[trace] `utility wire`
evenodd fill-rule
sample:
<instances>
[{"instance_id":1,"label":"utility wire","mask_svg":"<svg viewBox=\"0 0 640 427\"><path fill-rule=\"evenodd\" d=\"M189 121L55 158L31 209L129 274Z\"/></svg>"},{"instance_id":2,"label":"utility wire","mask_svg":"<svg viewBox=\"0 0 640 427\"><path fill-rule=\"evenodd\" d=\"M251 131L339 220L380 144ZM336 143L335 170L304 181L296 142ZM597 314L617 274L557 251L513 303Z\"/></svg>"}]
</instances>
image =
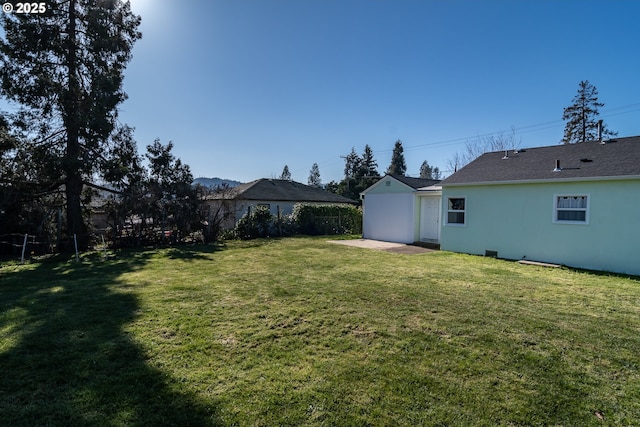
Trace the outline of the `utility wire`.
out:
<instances>
[{"instance_id":1,"label":"utility wire","mask_svg":"<svg viewBox=\"0 0 640 427\"><path fill-rule=\"evenodd\" d=\"M471 136L461 137L439 141L403 146L404 152L422 149L428 147L454 145L474 139L501 135L513 131L519 134L535 132L554 128L564 126L565 122L562 120L553 120L534 124L528 125ZM623 106L611 108L607 109L605 113L601 113L599 117L608 117L640 111L640 102ZM339 158L343 158L343 156L337 156L326 160L321 163L317 162L321 171L323 167L333 166L340 161ZM393 152L393 148L375 151L375 155ZM291 172L296 174L303 173L301 169ZM454 172L452 171L440 171L443 172Z\"/></svg>"}]
</instances>

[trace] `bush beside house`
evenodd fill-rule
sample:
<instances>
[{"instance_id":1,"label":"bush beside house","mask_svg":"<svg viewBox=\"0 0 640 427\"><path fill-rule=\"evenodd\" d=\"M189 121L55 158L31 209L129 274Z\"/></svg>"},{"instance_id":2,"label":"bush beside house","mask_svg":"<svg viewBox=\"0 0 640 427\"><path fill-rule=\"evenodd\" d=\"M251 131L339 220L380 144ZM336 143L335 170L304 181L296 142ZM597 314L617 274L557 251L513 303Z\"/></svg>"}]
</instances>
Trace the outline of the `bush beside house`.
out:
<instances>
[{"instance_id":1,"label":"bush beside house","mask_svg":"<svg viewBox=\"0 0 640 427\"><path fill-rule=\"evenodd\" d=\"M362 211L355 206L342 204L307 204L303 203L295 205L292 214L294 221L298 226L301 234L313 235L334 234L360 234L362 231Z\"/></svg>"},{"instance_id":2,"label":"bush beside house","mask_svg":"<svg viewBox=\"0 0 640 427\"><path fill-rule=\"evenodd\" d=\"M275 236L288 236L296 234L316 235L333 234L359 234L362 230L362 210L350 205L338 204L321 204L299 203L294 205L292 214L280 216L273 215L267 207L259 206L243 215L236 224L230 237L246 239Z\"/></svg>"}]
</instances>

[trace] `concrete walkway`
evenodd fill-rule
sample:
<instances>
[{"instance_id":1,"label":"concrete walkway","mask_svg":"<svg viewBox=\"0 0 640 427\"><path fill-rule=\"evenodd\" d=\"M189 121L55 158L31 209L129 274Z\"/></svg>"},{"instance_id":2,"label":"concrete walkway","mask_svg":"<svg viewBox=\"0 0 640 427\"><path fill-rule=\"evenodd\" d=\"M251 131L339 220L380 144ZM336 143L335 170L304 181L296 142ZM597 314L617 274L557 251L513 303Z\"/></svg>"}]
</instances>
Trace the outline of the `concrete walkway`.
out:
<instances>
[{"instance_id":1,"label":"concrete walkway","mask_svg":"<svg viewBox=\"0 0 640 427\"><path fill-rule=\"evenodd\" d=\"M327 242L331 243L363 248L379 250L395 253L406 254L415 254L431 252L435 250L414 245L410 245L401 243L386 242L368 239L353 239L349 240L330 240Z\"/></svg>"}]
</instances>

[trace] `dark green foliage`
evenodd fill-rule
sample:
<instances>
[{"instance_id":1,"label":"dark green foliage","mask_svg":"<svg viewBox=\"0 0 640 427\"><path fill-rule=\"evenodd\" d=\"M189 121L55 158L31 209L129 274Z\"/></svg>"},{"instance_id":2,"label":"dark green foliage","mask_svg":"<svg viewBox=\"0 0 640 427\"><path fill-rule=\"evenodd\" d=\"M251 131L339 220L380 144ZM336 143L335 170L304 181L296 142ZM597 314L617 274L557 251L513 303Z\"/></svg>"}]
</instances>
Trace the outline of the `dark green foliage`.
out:
<instances>
[{"instance_id":1,"label":"dark green foliage","mask_svg":"<svg viewBox=\"0 0 640 427\"><path fill-rule=\"evenodd\" d=\"M338 204L317 204L299 203L294 205L292 215L284 215L279 218L271 214L269 208L262 206L250 209L236 224L232 234L226 237L238 238L244 240L264 237L270 237L291 236L295 234L316 235L349 234L360 234L362 229L362 211L354 206Z\"/></svg>"},{"instance_id":2,"label":"dark green foliage","mask_svg":"<svg viewBox=\"0 0 640 427\"><path fill-rule=\"evenodd\" d=\"M345 178L355 178L361 171L362 163L362 159L356 152L353 146L351 151L345 158L345 165L344 172Z\"/></svg>"},{"instance_id":3,"label":"dark green foliage","mask_svg":"<svg viewBox=\"0 0 640 427\"><path fill-rule=\"evenodd\" d=\"M124 68L130 59L133 45L141 36L137 29L140 23L140 17L132 14L129 3L117 0L96 2L92 0L49 0L47 4L48 14L41 15L0 14L0 22L4 31L0 44L0 94L21 107L13 121L16 133L20 132L22 146L14 161L24 162L33 159L39 173L26 176L29 183L38 189L35 194L45 194L60 189L65 193L64 204L67 239L77 234L81 248L88 245L88 231L83 212L83 188L103 166L103 154L117 122L117 106L127 98L122 88Z\"/></svg>"},{"instance_id":4,"label":"dark green foliage","mask_svg":"<svg viewBox=\"0 0 640 427\"><path fill-rule=\"evenodd\" d=\"M407 168L403 153L402 141L398 140L395 143L393 151L390 165L387 170L387 174L404 176Z\"/></svg>"},{"instance_id":5,"label":"dark green foliage","mask_svg":"<svg viewBox=\"0 0 640 427\"><path fill-rule=\"evenodd\" d=\"M598 108L606 105L598 101L598 89L586 80L580 82L577 95L573 99L572 104L564 109L562 119L566 121L564 135L562 142L566 144L594 141L598 138L598 122L596 119L599 115ZM605 137L618 135L617 133L609 130L604 123L601 123L601 136Z\"/></svg>"},{"instance_id":6,"label":"dark green foliage","mask_svg":"<svg viewBox=\"0 0 640 427\"><path fill-rule=\"evenodd\" d=\"M325 188L329 191L357 201L360 201L360 193L373 184L381 177L377 170L377 163L373 156L373 152L370 146L366 144L362 157L357 154L354 147L349 154L345 158L345 169L344 167L345 178L339 182L331 181Z\"/></svg>"},{"instance_id":7,"label":"dark green foliage","mask_svg":"<svg viewBox=\"0 0 640 427\"><path fill-rule=\"evenodd\" d=\"M10 131L10 118L0 115L0 243L0 253L15 253L20 250L24 234L37 235L40 244L30 246L30 250L34 250L38 254L50 252L51 245L56 244L58 219L61 217L64 192L56 186L45 186L37 183L50 174L51 164L42 160L48 155L45 147L30 147Z\"/></svg>"},{"instance_id":8,"label":"dark green foliage","mask_svg":"<svg viewBox=\"0 0 640 427\"><path fill-rule=\"evenodd\" d=\"M149 171L142 164L142 158L138 156L130 133L132 129L124 129L121 135L123 141L115 146L120 150L110 157L105 175L105 179L113 184L118 191L110 197L106 206L112 226L112 240L119 246L129 246L139 244L164 244L181 242L189 233L202 229L202 219L200 215L200 199L197 187L192 186L193 178L188 165L184 164L172 154L173 142L163 145L158 138L147 149L145 156L149 163Z\"/></svg>"},{"instance_id":9,"label":"dark green foliage","mask_svg":"<svg viewBox=\"0 0 640 427\"><path fill-rule=\"evenodd\" d=\"M321 187L322 183L320 176L320 174L319 167L317 163L313 163L308 179L308 185L314 187Z\"/></svg>"},{"instance_id":10,"label":"dark green foliage","mask_svg":"<svg viewBox=\"0 0 640 427\"><path fill-rule=\"evenodd\" d=\"M196 188L192 186L193 178L188 165L184 164L171 153L173 146L172 141L165 145L161 144L157 138L152 145L147 146L147 152L146 156L150 164L150 172L148 193L151 200L148 201L154 224L160 224L163 231L172 230L172 238L180 240L184 234L191 232L193 228L198 227L199 218L198 214L199 202L197 195Z\"/></svg>"},{"instance_id":11,"label":"dark green foliage","mask_svg":"<svg viewBox=\"0 0 640 427\"><path fill-rule=\"evenodd\" d=\"M367 144L364 149L361 162L361 172L365 177L370 178L379 178L380 175L377 169L378 165L373 156L373 151L369 145Z\"/></svg>"},{"instance_id":12,"label":"dark green foliage","mask_svg":"<svg viewBox=\"0 0 640 427\"><path fill-rule=\"evenodd\" d=\"M285 165L279 179L291 181L292 177L292 176L288 167L288 165Z\"/></svg>"},{"instance_id":13,"label":"dark green foliage","mask_svg":"<svg viewBox=\"0 0 640 427\"><path fill-rule=\"evenodd\" d=\"M438 167L431 167L425 159L420 168L420 178L431 179L437 180L441 179L441 173Z\"/></svg>"},{"instance_id":14,"label":"dark green foliage","mask_svg":"<svg viewBox=\"0 0 640 427\"><path fill-rule=\"evenodd\" d=\"M242 216L236 224L234 231L237 238L244 239L252 239L262 237L268 237L274 233L274 222L275 218L266 206L259 206Z\"/></svg>"},{"instance_id":15,"label":"dark green foliage","mask_svg":"<svg viewBox=\"0 0 640 427\"><path fill-rule=\"evenodd\" d=\"M300 233L308 235L355 234L361 233L362 227L362 214L361 210L351 205L333 204L309 204L301 203L295 205L292 214L293 219L298 226Z\"/></svg>"}]
</instances>

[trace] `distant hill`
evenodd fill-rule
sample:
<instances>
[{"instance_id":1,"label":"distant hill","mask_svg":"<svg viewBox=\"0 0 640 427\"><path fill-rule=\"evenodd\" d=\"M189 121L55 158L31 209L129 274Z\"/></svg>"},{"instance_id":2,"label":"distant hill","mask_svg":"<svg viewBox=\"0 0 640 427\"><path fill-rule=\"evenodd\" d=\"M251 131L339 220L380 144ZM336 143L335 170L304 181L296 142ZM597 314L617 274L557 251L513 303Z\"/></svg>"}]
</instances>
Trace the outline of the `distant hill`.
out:
<instances>
[{"instance_id":1,"label":"distant hill","mask_svg":"<svg viewBox=\"0 0 640 427\"><path fill-rule=\"evenodd\" d=\"M203 186L213 188L218 186L222 184L226 184L230 187L234 187L243 183L238 181L218 178L217 177L213 178L199 177L194 180L194 184L199 184Z\"/></svg>"}]
</instances>

